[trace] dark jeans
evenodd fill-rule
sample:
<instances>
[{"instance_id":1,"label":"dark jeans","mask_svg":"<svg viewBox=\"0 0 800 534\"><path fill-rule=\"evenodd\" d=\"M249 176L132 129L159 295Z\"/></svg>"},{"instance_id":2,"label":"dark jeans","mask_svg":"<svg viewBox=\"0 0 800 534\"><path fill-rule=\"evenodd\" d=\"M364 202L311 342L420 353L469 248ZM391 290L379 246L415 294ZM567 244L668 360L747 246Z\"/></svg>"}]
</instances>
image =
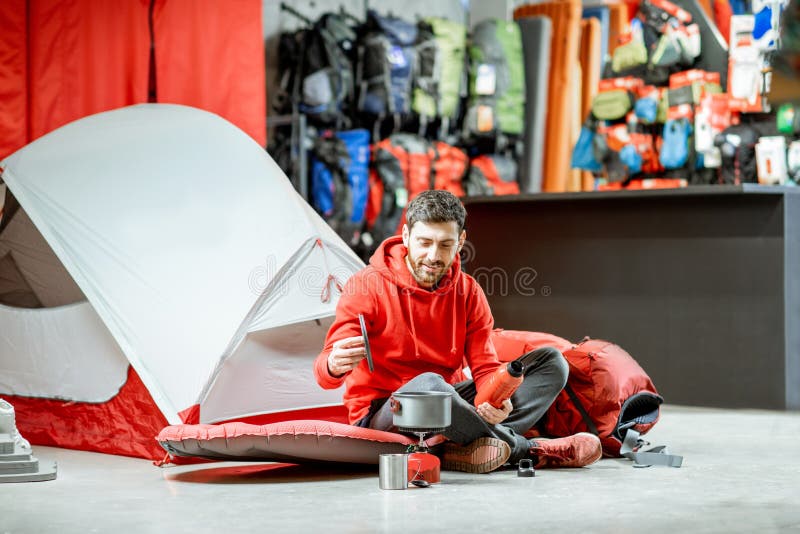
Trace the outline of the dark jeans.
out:
<instances>
[{"instance_id":1,"label":"dark jeans","mask_svg":"<svg viewBox=\"0 0 800 534\"><path fill-rule=\"evenodd\" d=\"M471 379L452 385L447 383L442 376L435 373L422 373L399 388L397 392L414 391L437 391L453 393L451 425L442 433L446 438L459 444L465 445L481 437L496 437L509 444L512 452L509 461L514 464L527 455L530 443L523 435L539 421L566 384L568 373L568 365L561 353L556 348L544 347L526 355L524 380L511 398L513 409L508 418L498 425L490 425L478 415L473 404L476 394L475 384ZM388 431L396 431L388 402L376 401L366 418L358 422L358 426Z\"/></svg>"}]
</instances>

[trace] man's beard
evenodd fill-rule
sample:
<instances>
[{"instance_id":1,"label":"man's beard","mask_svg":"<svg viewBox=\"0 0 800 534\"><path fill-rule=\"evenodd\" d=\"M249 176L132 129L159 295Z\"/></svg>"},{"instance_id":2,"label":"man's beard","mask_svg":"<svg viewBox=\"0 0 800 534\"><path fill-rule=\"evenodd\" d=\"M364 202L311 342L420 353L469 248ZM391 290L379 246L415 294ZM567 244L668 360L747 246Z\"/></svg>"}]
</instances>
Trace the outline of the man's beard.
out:
<instances>
[{"instance_id":1,"label":"man's beard","mask_svg":"<svg viewBox=\"0 0 800 534\"><path fill-rule=\"evenodd\" d=\"M415 262L409 258L408 260L412 265L412 271L417 282L429 286L435 286L446 273L450 266L442 262L429 263L424 261ZM424 265L433 268L434 272L427 271L423 266Z\"/></svg>"}]
</instances>

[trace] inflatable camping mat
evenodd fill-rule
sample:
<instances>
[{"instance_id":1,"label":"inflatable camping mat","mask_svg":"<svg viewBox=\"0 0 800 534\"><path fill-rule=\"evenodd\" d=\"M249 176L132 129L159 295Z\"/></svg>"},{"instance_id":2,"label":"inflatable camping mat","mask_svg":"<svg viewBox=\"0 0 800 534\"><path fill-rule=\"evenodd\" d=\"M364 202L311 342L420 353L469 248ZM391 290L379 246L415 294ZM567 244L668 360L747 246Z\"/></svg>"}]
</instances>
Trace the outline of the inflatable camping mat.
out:
<instances>
[{"instance_id":1,"label":"inflatable camping mat","mask_svg":"<svg viewBox=\"0 0 800 534\"><path fill-rule=\"evenodd\" d=\"M250 461L274 461L296 463L311 461L322 461L376 464L381 453L404 453L409 445L416 442L416 438L401 434L363 428L339 422L319 420L289 420L261 425L233 422L217 424L185 424L168 426L162 429L156 437L157 442L173 457L196 457L215 460ZM572 345L568 340L547 333L514 331L495 329L492 338L501 361L509 361L529 351L542 346L552 346L564 351ZM429 447L445 441L441 435L433 435L425 442Z\"/></svg>"},{"instance_id":2,"label":"inflatable camping mat","mask_svg":"<svg viewBox=\"0 0 800 534\"><path fill-rule=\"evenodd\" d=\"M348 424L316 420L296 420L262 425L255 425L238 422L219 424L176 425L165 427L155 438L170 455L196 457L217 460L250 461L273 461L295 463L307 461L324 461L371 464L377 464L379 455L386 453L403 453L416 439L400 434L356 427ZM441 437L435 436L425 443L432 445L434 441L441 441Z\"/></svg>"}]
</instances>

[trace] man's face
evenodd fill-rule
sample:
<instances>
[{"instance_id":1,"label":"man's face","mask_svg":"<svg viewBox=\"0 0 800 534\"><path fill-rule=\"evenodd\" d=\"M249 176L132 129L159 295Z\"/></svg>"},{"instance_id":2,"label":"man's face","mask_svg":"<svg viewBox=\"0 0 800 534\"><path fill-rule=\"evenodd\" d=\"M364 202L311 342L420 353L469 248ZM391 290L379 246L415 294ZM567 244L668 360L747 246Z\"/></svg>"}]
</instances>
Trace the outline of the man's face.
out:
<instances>
[{"instance_id":1,"label":"man's face","mask_svg":"<svg viewBox=\"0 0 800 534\"><path fill-rule=\"evenodd\" d=\"M408 265L413 276L419 285L425 288L432 288L447 272L464 243L466 235L465 231L458 232L458 227L456 221L434 223L416 222L410 230L407 225L403 226L402 234L403 242L408 250Z\"/></svg>"}]
</instances>

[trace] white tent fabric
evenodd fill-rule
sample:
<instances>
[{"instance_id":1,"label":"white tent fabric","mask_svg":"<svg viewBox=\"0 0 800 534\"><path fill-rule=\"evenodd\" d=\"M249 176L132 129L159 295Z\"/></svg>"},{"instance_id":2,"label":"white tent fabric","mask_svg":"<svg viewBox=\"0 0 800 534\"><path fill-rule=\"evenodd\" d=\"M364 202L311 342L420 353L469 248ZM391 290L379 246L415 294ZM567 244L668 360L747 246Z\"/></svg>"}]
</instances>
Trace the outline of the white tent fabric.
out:
<instances>
[{"instance_id":1,"label":"white tent fabric","mask_svg":"<svg viewBox=\"0 0 800 534\"><path fill-rule=\"evenodd\" d=\"M58 307L33 310L0 306L0 392L24 396L62 399L96 403L107 401L119 392L127 377L128 360L90 305L86 301Z\"/></svg>"},{"instance_id":2,"label":"white tent fabric","mask_svg":"<svg viewBox=\"0 0 800 534\"><path fill-rule=\"evenodd\" d=\"M170 423L180 423L179 412L199 403L201 421L220 420L250 413L341 403L341 393L312 388L310 359L320 348L328 323L318 322L333 315L338 294L330 275L342 283L364 264L294 190L281 170L261 147L230 123L210 113L178 105L145 104L94 115L69 124L31 143L3 161L3 180L77 284ZM43 326L30 338L27 345L8 334L10 327L19 333L21 315L42 316L53 311L0 308L0 393L37 395L79 400L102 397L119 385L118 372L96 371L118 383L91 392L63 387L62 378L68 368L79 374L102 356L81 354L74 348L61 352L63 332ZM285 360L298 351L303 355L288 366L296 376L285 385L283 398L269 373L252 373L252 366ZM57 352L30 369L30 350L34 343L44 343ZM100 339L103 334L75 333L77 337ZM86 383L105 382L104 377L87 377ZM69 308L85 315L89 309L80 305ZM327 288L332 298L321 298Z\"/></svg>"}]
</instances>

